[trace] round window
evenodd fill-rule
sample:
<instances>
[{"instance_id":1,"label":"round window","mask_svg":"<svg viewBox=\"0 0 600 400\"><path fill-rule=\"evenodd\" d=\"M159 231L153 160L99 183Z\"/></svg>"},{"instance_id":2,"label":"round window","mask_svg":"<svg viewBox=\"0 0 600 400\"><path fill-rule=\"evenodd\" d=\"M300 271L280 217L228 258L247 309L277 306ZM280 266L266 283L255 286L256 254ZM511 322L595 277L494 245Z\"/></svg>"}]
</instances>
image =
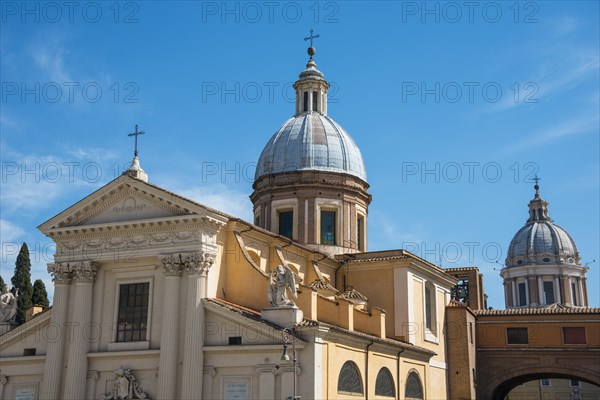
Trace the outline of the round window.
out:
<instances>
[{"instance_id":1,"label":"round window","mask_svg":"<svg viewBox=\"0 0 600 400\"><path fill-rule=\"evenodd\" d=\"M548 257L542 259L544 260L542 261L546 262L550 262L550 258L546 258Z\"/></svg>"}]
</instances>

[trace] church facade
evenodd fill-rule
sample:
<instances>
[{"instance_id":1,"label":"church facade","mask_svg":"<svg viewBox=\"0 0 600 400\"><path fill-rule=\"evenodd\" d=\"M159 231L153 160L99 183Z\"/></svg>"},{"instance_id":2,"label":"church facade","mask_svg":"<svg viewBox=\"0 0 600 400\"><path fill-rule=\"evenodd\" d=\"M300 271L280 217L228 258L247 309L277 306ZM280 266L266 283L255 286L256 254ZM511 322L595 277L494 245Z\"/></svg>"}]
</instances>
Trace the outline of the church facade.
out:
<instances>
[{"instance_id":1,"label":"church facade","mask_svg":"<svg viewBox=\"0 0 600 400\"><path fill-rule=\"evenodd\" d=\"M294 86L297 96L294 115L271 138L260 155L253 187L254 222L249 223L151 184L136 155L130 168L121 176L40 225L39 229L56 243L55 261L47 266L55 284L53 308L0 337L0 399L285 399L289 398L320 399L393 398L402 399L476 398L476 311L485 307L481 277L475 268L444 270L405 250L367 251L367 217L371 197L365 168L359 148L349 134L328 115L327 104L328 82L316 67L311 46L309 62ZM292 283L277 293L289 296L289 305L277 304L269 294L278 283L276 274L280 266L291 273Z\"/></svg>"}]
</instances>

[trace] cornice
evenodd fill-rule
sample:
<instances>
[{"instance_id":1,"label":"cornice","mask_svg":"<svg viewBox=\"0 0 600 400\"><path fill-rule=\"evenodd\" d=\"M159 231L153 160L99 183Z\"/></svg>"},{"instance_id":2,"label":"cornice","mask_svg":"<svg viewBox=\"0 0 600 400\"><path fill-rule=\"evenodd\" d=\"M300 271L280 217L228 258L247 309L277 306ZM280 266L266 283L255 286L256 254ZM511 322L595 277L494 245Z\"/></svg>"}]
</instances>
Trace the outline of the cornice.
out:
<instances>
[{"instance_id":1,"label":"cornice","mask_svg":"<svg viewBox=\"0 0 600 400\"><path fill-rule=\"evenodd\" d=\"M5 357L1 357L1 364L4 366L11 364L44 364L46 359L46 355L39 355L34 356L27 356Z\"/></svg>"},{"instance_id":2,"label":"cornice","mask_svg":"<svg viewBox=\"0 0 600 400\"><path fill-rule=\"evenodd\" d=\"M73 237L84 238L112 236L131 234L142 232L146 233L150 232L173 231L181 230L182 228L193 229L204 229L216 233L225 223L209 217L210 216L194 215L171 216L165 217L148 219L127 221L123 221L100 224L72 226L49 229L46 234L56 240Z\"/></svg>"},{"instance_id":3,"label":"cornice","mask_svg":"<svg viewBox=\"0 0 600 400\"><path fill-rule=\"evenodd\" d=\"M160 350L142 350L138 351L119 351L101 352L87 353L87 358L94 359L113 359L118 360L126 358L130 358L134 357L138 359L152 359L159 358L160 354Z\"/></svg>"}]
</instances>

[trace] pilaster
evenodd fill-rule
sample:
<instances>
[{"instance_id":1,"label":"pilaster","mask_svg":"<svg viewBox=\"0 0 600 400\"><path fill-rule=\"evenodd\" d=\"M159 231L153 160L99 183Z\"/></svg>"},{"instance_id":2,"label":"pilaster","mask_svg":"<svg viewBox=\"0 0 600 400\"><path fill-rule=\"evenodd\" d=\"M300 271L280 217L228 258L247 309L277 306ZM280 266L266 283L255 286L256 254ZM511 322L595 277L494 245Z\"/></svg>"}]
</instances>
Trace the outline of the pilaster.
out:
<instances>
[{"instance_id":1,"label":"pilaster","mask_svg":"<svg viewBox=\"0 0 600 400\"><path fill-rule=\"evenodd\" d=\"M93 286L98 268L97 264L89 261L85 261L75 265L70 265L72 272L72 278L75 291L74 298L73 325L71 342L69 347L64 392L62 398L70 400L80 400L85 398L85 393L87 370L87 355L90 343L88 330L90 326L92 310L92 298Z\"/></svg>"},{"instance_id":2,"label":"pilaster","mask_svg":"<svg viewBox=\"0 0 600 400\"><path fill-rule=\"evenodd\" d=\"M165 285L162 314L162 326L160 346L159 372L157 390L157 398L162 399L172 399L176 398L176 385L178 365L179 307L179 302L180 284L183 267L180 257L175 255L168 255L160 258L160 260L165 278Z\"/></svg>"},{"instance_id":3,"label":"pilaster","mask_svg":"<svg viewBox=\"0 0 600 400\"><path fill-rule=\"evenodd\" d=\"M184 345L184 354L182 376L182 386L181 397L184 399L198 399L198 394L202 394L203 372L204 312L202 300L206 295L206 284L208 271L214 262L214 255L203 252L198 252L182 257L183 264L188 274L188 286L186 314L187 318Z\"/></svg>"},{"instance_id":4,"label":"pilaster","mask_svg":"<svg viewBox=\"0 0 600 400\"><path fill-rule=\"evenodd\" d=\"M71 281L71 271L68 264L48 264L47 270L52 275L54 283L54 295L50 325L58 333L56 339L48 341L44 369L43 379L41 384L40 399L55 399L60 398L60 385L63 380L62 371L64 371L63 360L65 338L65 325L67 313L69 292ZM0 398L3 398L1 392Z\"/></svg>"}]
</instances>

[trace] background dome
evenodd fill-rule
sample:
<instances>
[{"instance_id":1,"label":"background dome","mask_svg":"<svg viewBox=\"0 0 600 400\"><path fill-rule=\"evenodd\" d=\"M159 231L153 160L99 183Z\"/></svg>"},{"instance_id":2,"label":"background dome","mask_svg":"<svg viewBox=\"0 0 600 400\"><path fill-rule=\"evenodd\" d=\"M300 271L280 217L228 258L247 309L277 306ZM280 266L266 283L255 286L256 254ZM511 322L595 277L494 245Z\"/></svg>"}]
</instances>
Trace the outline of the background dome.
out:
<instances>
[{"instance_id":1,"label":"background dome","mask_svg":"<svg viewBox=\"0 0 600 400\"><path fill-rule=\"evenodd\" d=\"M554 264L579 264L579 255L575 243L569 234L562 228L549 221L528 223L517 232L511 241L508 252L506 262L506 267L537 264L535 265Z\"/></svg>"},{"instance_id":2,"label":"background dome","mask_svg":"<svg viewBox=\"0 0 600 400\"><path fill-rule=\"evenodd\" d=\"M295 116L286 121L282 126L271 138L261 153L255 173L255 181L263 175L305 170L314 170L349 174L359 178L366 182L366 172L361 153L357 145L347 132L330 117L316 113L305 113Z\"/></svg>"}]
</instances>

